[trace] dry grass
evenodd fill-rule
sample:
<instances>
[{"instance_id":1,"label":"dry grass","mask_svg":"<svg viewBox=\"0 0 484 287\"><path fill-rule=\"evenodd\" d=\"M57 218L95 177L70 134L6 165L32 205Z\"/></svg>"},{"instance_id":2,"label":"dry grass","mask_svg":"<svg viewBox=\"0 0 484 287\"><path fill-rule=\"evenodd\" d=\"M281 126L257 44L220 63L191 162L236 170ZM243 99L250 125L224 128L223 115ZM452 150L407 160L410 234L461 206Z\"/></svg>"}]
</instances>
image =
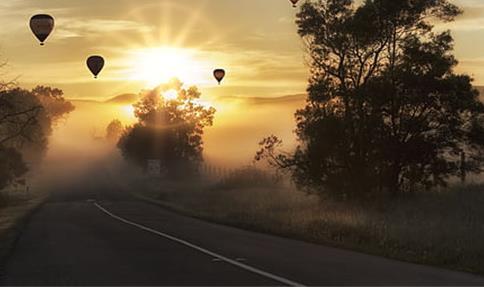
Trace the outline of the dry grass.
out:
<instances>
[{"instance_id":1,"label":"dry grass","mask_svg":"<svg viewBox=\"0 0 484 287\"><path fill-rule=\"evenodd\" d=\"M0 191L0 266L13 245L29 214L44 201L44 196L40 194L23 194L18 192L6 191Z\"/></svg>"},{"instance_id":2,"label":"dry grass","mask_svg":"<svg viewBox=\"0 0 484 287\"><path fill-rule=\"evenodd\" d=\"M198 181L194 183L154 182L151 188L145 188L145 195L178 208L191 215L231 225L284 236L415 262L484 274L484 245L481 240L484 236L484 185L458 185L438 193L417 194L411 197L389 200L378 203L347 202L324 200L314 196L310 196L286 185L275 183L268 177L255 178L253 174L239 171L223 181L218 183Z\"/></svg>"}]
</instances>

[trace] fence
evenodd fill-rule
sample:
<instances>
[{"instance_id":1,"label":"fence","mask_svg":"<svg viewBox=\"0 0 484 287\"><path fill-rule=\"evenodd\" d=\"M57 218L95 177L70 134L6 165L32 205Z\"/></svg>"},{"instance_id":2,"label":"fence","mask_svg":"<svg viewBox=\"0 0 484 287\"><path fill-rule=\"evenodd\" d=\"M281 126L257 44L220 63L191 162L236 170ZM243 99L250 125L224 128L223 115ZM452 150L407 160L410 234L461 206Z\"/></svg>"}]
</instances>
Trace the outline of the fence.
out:
<instances>
[{"instance_id":1,"label":"fence","mask_svg":"<svg viewBox=\"0 0 484 287\"><path fill-rule=\"evenodd\" d=\"M283 178L281 174L277 172L273 171L263 170L251 165L244 166L237 168L220 166L210 163L203 163L199 169L199 174L204 178L212 182L225 183L229 181L243 181L256 183L261 181L274 183L278 182L282 182Z\"/></svg>"}]
</instances>

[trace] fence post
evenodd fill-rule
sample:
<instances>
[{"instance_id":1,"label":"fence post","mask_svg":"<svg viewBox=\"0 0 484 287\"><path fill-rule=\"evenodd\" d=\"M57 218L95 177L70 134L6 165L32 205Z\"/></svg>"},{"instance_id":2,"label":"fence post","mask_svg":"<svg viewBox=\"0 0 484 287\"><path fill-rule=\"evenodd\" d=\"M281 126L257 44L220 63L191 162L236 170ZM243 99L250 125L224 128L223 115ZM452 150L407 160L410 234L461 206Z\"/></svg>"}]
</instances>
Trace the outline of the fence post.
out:
<instances>
[{"instance_id":1,"label":"fence post","mask_svg":"<svg viewBox=\"0 0 484 287\"><path fill-rule=\"evenodd\" d=\"M460 168L461 182L464 183L465 183L466 179L466 155L464 151L461 152Z\"/></svg>"}]
</instances>

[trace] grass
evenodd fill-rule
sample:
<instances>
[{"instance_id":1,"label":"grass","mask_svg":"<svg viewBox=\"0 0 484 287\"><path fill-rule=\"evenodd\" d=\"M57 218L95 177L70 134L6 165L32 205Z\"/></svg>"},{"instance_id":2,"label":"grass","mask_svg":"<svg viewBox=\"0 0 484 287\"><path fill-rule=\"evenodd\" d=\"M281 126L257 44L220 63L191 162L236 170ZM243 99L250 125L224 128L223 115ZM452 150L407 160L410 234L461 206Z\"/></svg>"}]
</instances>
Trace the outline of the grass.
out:
<instances>
[{"instance_id":1,"label":"grass","mask_svg":"<svg viewBox=\"0 0 484 287\"><path fill-rule=\"evenodd\" d=\"M315 196L310 196L286 185L274 182L271 177L246 169L235 172L222 181L172 182L152 181L143 191L142 195L160 202L165 206L175 209L189 215L229 225L303 240L408 261L476 273L484 274L484 245L481 240L484 236L484 186L476 184L464 185L456 185L441 192L418 194L411 197L389 200L378 204L358 202L323 200ZM147 183L145 178L133 183L133 187Z\"/></svg>"},{"instance_id":2,"label":"grass","mask_svg":"<svg viewBox=\"0 0 484 287\"><path fill-rule=\"evenodd\" d=\"M40 206L44 199L42 195L23 194L19 192L14 192L0 191L0 264L1 266L4 262L20 233L24 224L26 223L29 216L36 208Z\"/></svg>"}]
</instances>

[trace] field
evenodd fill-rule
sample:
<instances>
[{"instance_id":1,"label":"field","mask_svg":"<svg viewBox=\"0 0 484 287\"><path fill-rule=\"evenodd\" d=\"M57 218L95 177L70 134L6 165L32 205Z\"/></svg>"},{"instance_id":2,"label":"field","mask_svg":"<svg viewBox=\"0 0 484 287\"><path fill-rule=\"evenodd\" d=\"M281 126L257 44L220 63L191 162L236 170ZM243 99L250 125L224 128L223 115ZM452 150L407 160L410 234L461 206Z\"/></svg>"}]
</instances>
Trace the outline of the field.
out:
<instances>
[{"instance_id":1,"label":"field","mask_svg":"<svg viewBox=\"0 0 484 287\"><path fill-rule=\"evenodd\" d=\"M447 189L432 193L418 194L408 197L378 202L341 202L308 195L286 184L278 183L262 172L246 168L233 173L221 182L211 181L201 181L197 183L183 183L151 181L140 196L153 199L170 208L189 215L221 223L258 231L384 256L401 260L444 267L452 269L484 274L484 246L481 241L484 236L484 185L477 184L455 185ZM145 182L146 178L132 184L136 187Z\"/></svg>"}]
</instances>

